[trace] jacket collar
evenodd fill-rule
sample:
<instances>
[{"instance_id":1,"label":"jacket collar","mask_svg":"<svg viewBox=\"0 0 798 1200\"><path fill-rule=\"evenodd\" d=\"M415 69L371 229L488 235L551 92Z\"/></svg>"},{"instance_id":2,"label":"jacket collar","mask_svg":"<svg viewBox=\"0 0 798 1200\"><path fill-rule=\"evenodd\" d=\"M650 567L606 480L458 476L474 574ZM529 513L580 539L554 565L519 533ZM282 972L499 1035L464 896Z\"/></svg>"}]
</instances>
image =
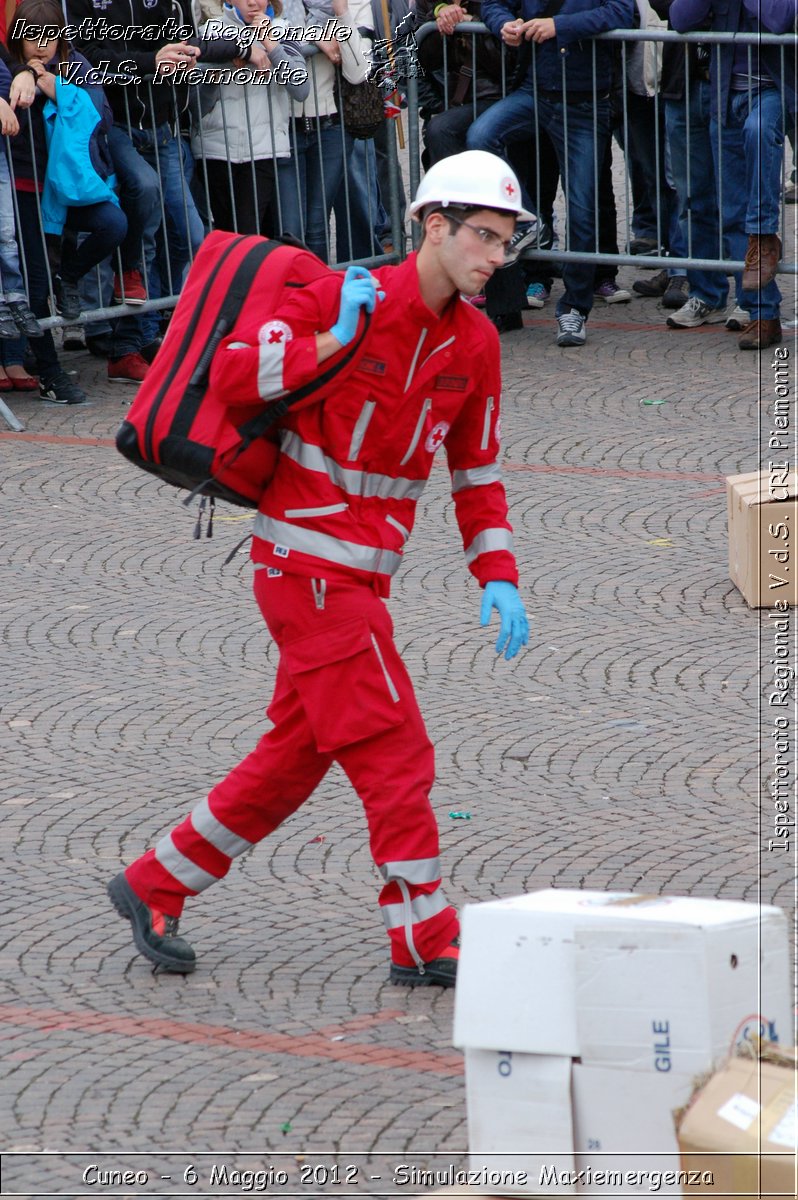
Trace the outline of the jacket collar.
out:
<instances>
[{"instance_id":1,"label":"jacket collar","mask_svg":"<svg viewBox=\"0 0 798 1200\"><path fill-rule=\"evenodd\" d=\"M425 302L420 293L416 252L412 252L393 272L390 284L390 297L392 302L398 304L418 326L430 328L437 326L438 331L445 332L453 322L460 302L459 295L455 293L440 315L435 314Z\"/></svg>"}]
</instances>

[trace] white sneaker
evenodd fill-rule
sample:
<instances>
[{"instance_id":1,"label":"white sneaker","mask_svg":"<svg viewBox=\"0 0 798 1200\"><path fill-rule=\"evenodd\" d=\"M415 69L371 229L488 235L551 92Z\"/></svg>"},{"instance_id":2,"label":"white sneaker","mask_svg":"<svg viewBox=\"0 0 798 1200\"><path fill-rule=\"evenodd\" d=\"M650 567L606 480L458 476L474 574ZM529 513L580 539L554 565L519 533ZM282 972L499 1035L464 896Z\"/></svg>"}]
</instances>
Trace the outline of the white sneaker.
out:
<instances>
[{"instance_id":1,"label":"white sneaker","mask_svg":"<svg viewBox=\"0 0 798 1200\"><path fill-rule=\"evenodd\" d=\"M751 320L750 314L738 305L733 302L728 306L725 315L725 325L728 330L739 331L746 329Z\"/></svg>"},{"instance_id":2,"label":"white sneaker","mask_svg":"<svg viewBox=\"0 0 798 1200\"><path fill-rule=\"evenodd\" d=\"M726 318L726 308L714 308L695 296L691 296L683 306L666 319L666 325L672 328L691 328L706 324L716 324L724 322Z\"/></svg>"},{"instance_id":3,"label":"white sneaker","mask_svg":"<svg viewBox=\"0 0 798 1200\"><path fill-rule=\"evenodd\" d=\"M586 319L577 309L572 308L569 312L565 312L557 316L558 333L557 340L557 346L568 347L582 346L586 340Z\"/></svg>"}]
</instances>

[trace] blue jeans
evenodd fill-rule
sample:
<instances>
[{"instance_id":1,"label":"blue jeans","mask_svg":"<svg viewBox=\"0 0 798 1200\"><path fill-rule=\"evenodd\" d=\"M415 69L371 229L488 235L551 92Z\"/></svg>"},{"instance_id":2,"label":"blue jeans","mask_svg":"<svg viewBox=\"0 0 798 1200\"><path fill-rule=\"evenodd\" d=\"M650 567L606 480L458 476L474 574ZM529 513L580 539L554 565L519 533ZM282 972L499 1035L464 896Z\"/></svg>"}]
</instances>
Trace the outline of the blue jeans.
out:
<instances>
[{"instance_id":1,"label":"blue jeans","mask_svg":"<svg viewBox=\"0 0 798 1200\"><path fill-rule=\"evenodd\" d=\"M121 208L109 200L91 205L68 208L62 245L61 262L61 276L67 282L75 284L95 266L109 256L124 239L127 229L127 220ZM78 242L77 233L85 233L89 235Z\"/></svg>"},{"instance_id":2,"label":"blue jeans","mask_svg":"<svg viewBox=\"0 0 798 1200\"><path fill-rule=\"evenodd\" d=\"M383 249L376 235L377 228L388 226L388 218L381 201L376 170L376 154L373 140L356 139L349 160L345 178L340 185L334 201L334 209L336 220L336 256L338 262L380 255Z\"/></svg>"},{"instance_id":3,"label":"blue jeans","mask_svg":"<svg viewBox=\"0 0 798 1200\"><path fill-rule=\"evenodd\" d=\"M716 118L711 121L712 148L718 185L721 190L721 213L724 255L736 259L745 259L750 234L774 234L778 232L784 135L779 89L769 88L756 92L731 92L726 124L719 126ZM761 291L742 291L740 275L736 273L737 303L751 314L752 320L778 318L781 294L774 279Z\"/></svg>"},{"instance_id":4,"label":"blue jeans","mask_svg":"<svg viewBox=\"0 0 798 1200\"><path fill-rule=\"evenodd\" d=\"M555 149L566 196L566 249L594 254L598 248L596 179L610 139L611 119L609 99L599 96L594 100L563 104L561 100L533 93L531 79L526 79L519 89L493 105L474 122L467 134L467 148L486 150L503 156L506 143L528 139L538 123L547 133ZM568 261L563 264L562 275L565 290L557 305L557 315L576 307L586 317L592 309L595 269L593 263Z\"/></svg>"},{"instance_id":5,"label":"blue jeans","mask_svg":"<svg viewBox=\"0 0 798 1200\"><path fill-rule=\"evenodd\" d=\"M193 172L193 159L184 140L175 138L169 125L163 124L152 130L131 129L130 136L135 150L156 173L160 180L165 220L164 237L167 269L162 273L155 257L155 242L152 247L152 264L148 261L148 271L152 269L154 286L149 287L151 297L175 294L180 288L184 271L203 241L205 230L190 189L190 179ZM148 249L145 244L145 261Z\"/></svg>"},{"instance_id":6,"label":"blue jeans","mask_svg":"<svg viewBox=\"0 0 798 1200\"><path fill-rule=\"evenodd\" d=\"M27 300L24 282L20 267L19 246L17 240L12 188L5 146L0 146L0 292L5 300Z\"/></svg>"},{"instance_id":7,"label":"blue jeans","mask_svg":"<svg viewBox=\"0 0 798 1200\"><path fill-rule=\"evenodd\" d=\"M712 259L720 257L718 207L710 128L711 84L703 80L691 80L689 98L664 101L665 121L673 180L678 199L680 244L671 248L681 257ZM728 287L725 272L688 268L687 275L691 296L695 296L713 308L723 307L727 303Z\"/></svg>"},{"instance_id":8,"label":"blue jeans","mask_svg":"<svg viewBox=\"0 0 798 1200\"><path fill-rule=\"evenodd\" d=\"M329 220L335 198L341 185L346 165L351 155L354 140L338 123L321 117L319 130L313 117L311 130L305 132L299 121L294 122L291 137L291 157L278 159L277 182L278 186L280 231L290 233L302 241L326 263L330 259Z\"/></svg>"}]
</instances>

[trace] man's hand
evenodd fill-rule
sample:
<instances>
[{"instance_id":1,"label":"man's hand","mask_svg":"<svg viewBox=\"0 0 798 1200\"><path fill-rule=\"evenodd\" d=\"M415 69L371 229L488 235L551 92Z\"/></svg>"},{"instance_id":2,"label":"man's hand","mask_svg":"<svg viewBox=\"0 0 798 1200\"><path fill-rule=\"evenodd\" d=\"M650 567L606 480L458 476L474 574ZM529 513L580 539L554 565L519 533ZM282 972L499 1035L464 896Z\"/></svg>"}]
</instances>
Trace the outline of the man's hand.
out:
<instances>
[{"instance_id":1,"label":"man's hand","mask_svg":"<svg viewBox=\"0 0 798 1200\"><path fill-rule=\"evenodd\" d=\"M528 645L529 631L527 616L517 588L507 581L491 581L485 586L481 608L480 621L481 626L489 624L492 610L496 608L500 617L500 629L495 648L498 655L504 652L505 659L510 660L516 655L521 647Z\"/></svg>"},{"instance_id":2,"label":"man's hand","mask_svg":"<svg viewBox=\"0 0 798 1200\"><path fill-rule=\"evenodd\" d=\"M520 18L506 23L501 27L500 34L503 42L507 45L513 47L517 47L520 43L522 39L525 27L525 23Z\"/></svg>"},{"instance_id":3,"label":"man's hand","mask_svg":"<svg viewBox=\"0 0 798 1200\"><path fill-rule=\"evenodd\" d=\"M533 18L525 23L525 31L524 35L527 40L531 40L538 44L556 37L556 30L554 18L544 17L542 18Z\"/></svg>"},{"instance_id":4,"label":"man's hand","mask_svg":"<svg viewBox=\"0 0 798 1200\"><path fill-rule=\"evenodd\" d=\"M378 282L365 267L351 266L346 271L340 297L340 306L338 316L334 325L329 332L343 347L353 340L357 331L361 307L370 313L374 311L378 298L383 299L384 293L378 290Z\"/></svg>"}]
</instances>

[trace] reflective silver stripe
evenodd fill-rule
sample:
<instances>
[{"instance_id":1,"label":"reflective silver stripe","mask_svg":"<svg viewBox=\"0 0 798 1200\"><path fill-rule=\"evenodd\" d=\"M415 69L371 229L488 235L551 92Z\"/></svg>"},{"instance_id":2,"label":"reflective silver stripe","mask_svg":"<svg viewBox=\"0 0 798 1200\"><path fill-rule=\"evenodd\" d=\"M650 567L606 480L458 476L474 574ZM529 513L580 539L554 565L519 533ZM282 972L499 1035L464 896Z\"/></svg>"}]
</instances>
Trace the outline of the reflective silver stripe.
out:
<instances>
[{"instance_id":1,"label":"reflective silver stripe","mask_svg":"<svg viewBox=\"0 0 798 1200\"><path fill-rule=\"evenodd\" d=\"M345 503L341 503L331 505L315 507L291 509L287 509L284 514L286 518L296 518L311 517L333 515L347 510L349 506Z\"/></svg>"},{"instance_id":2,"label":"reflective silver stripe","mask_svg":"<svg viewBox=\"0 0 798 1200\"><path fill-rule=\"evenodd\" d=\"M490 433L491 416L494 408L494 396L488 396L486 400L486 407L483 428L483 432L481 444L481 449L485 450L488 448Z\"/></svg>"},{"instance_id":3,"label":"reflective silver stripe","mask_svg":"<svg viewBox=\"0 0 798 1200\"><path fill-rule=\"evenodd\" d=\"M408 392L416 367L423 343L428 333L428 329L422 329L416 349L408 374L404 388L404 392Z\"/></svg>"},{"instance_id":4,"label":"reflective silver stripe","mask_svg":"<svg viewBox=\"0 0 798 1200\"><path fill-rule=\"evenodd\" d=\"M488 529L479 534L465 550L465 557L467 565L473 562L480 554L497 551L507 551L514 554L514 544L511 532L506 529Z\"/></svg>"},{"instance_id":5,"label":"reflective silver stripe","mask_svg":"<svg viewBox=\"0 0 798 1200\"><path fill-rule=\"evenodd\" d=\"M259 345L258 368L258 393L262 399L272 399L286 392L283 386L283 365L285 350L284 344L261 344Z\"/></svg>"},{"instance_id":6,"label":"reflective silver stripe","mask_svg":"<svg viewBox=\"0 0 798 1200\"><path fill-rule=\"evenodd\" d=\"M411 900L409 905L413 924L432 918L449 907L440 887L430 895L422 894ZM391 929L405 926L405 904L393 904L382 906L383 918L386 928ZM401 886L402 881L397 880Z\"/></svg>"},{"instance_id":7,"label":"reflective silver stripe","mask_svg":"<svg viewBox=\"0 0 798 1200\"><path fill-rule=\"evenodd\" d=\"M342 466L324 453L321 447L304 442L298 434L286 430L281 433L281 449L284 454L303 468L327 475L331 482L349 495L373 498L402 500L407 499L417 500L422 495L426 481L393 477L376 473L364 472Z\"/></svg>"},{"instance_id":8,"label":"reflective silver stripe","mask_svg":"<svg viewBox=\"0 0 798 1200\"><path fill-rule=\"evenodd\" d=\"M371 640L382 670L389 692L394 703L398 703L400 698L395 685L388 671L377 642L375 636L371 633Z\"/></svg>"},{"instance_id":9,"label":"reflective silver stripe","mask_svg":"<svg viewBox=\"0 0 798 1200\"><path fill-rule=\"evenodd\" d=\"M211 812L207 797L197 805L191 814L191 820L195 830L213 846L229 858L233 858L250 848L253 843L235 834L218 820Z\"/></svg>"},{"instance_id":10,"label":"reflective silver stripe","mask_svg":"<svg viewBox=\"0 0 798 1200\"><path fill-rule=\"evenodd\" d=\"M405 542L410 536L410 531L398 521L389 515L385 518L387 523L393 526L402 536Z\"/></svg>"},{"instance_id":11,"label":"reflective silver stripe","mask_svg":"<svg viewBox=\"0 0 798 1200\"><path fill-rule=\"evenodd\" d=\"M481 467L452 471L452 495L469 487L489 485L501 481L501 469L499 463L495 462Z\"/></svg>"},{"instance_id":12,"label":"reflective silver stripe","mask_svg":"<svg viewBox=\"0 0 798 1200\"><path fill-rule=\"evenodd\" d=\"M432 399L426 398L423 403L422 407L409 448L400 462L401 466L405 465L412 456L419 442L427 415L432 405Z\"/></svg>"},{"instance_id":13,"label":"reflective silver stripe","mask_svg":"<svg viewBox=\"0 0 798 1200\"><path fill-rule=\"evenodd\" d=\"M360 450L369 424L372 418L377 403L373 401L366 401L354 427L348 455L348 461L354 461L357 457Z\"/></svg>"},{"instance_id":14,"label":"reflective silver stripe","mask_svg":"<svg viewBox=\"0 0 798 1200\"><path fill-rule=\"evenodd\" d=\"M434 354L447 347L455 341L455 336L453 335L443 343L433 349L421 365L421 370L425 367Z\"/></svg>"},{"instance_id":15,"label":"reflective silver stripe","mask_svg":"<svg viewBox=\"0 0 798 1200\"><path fill-rule=\"evenodd\" d=\"M157 860L177 881L190 890L199 892L218 881L217 877L200 868L180 852L174 844L171 833L159 841L155 848L154 854Z\"/></svg>"},{"instance_id":16,"label":"reflective silver stripe","mask_svg":"<svg viewBox=\"0 0 798 1200\"><path fill-rule=\"evenodd\" d=\"M307 554L348 567L390 576L396 572L401 562L401 555L391 551L341 540L319 532L288 524L258 513L253 524L255 536L292 550Z\"/></svg>"},{"instance_id":17,"label":"reflective silver stripe","mask_svg":"<svg viewBox=\"0 0 798 1200\"><path fill-rule=\"evenodd\" d=\"M440 858L435 858L389 862L380 866L379 870L386 882L401 878L412 884L422 884L435 882L441 878Z\"/></svg>"}]
</instances>

